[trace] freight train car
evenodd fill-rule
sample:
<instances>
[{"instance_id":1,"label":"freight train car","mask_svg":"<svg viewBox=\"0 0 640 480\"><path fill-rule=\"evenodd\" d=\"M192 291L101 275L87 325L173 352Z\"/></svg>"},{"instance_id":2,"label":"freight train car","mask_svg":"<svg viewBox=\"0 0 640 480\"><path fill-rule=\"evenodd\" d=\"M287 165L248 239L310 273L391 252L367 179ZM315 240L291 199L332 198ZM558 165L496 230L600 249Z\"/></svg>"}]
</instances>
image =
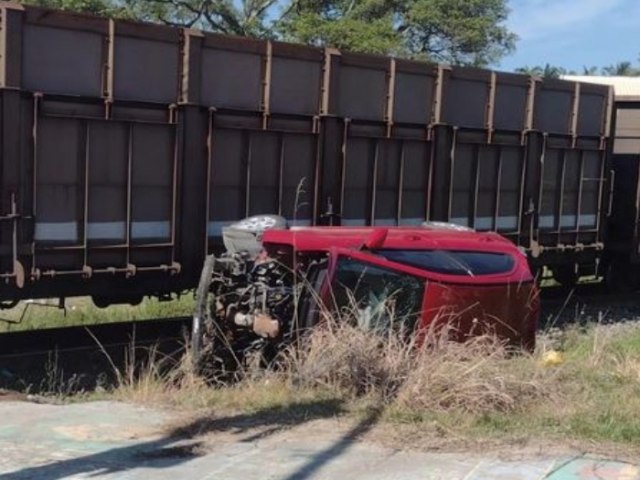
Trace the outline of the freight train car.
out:
<instances>
[{"instance_id":1,"label":"freight train car","mask_svg":"<svg viewBox=\"0 0 640 480\"><path fill-rule=\"evenodd\" d=\"M612 130L611 174L612 182L610 201L610 214L608 219L605 260L607 267L606 278L612 289L617 291L635 289L640 286L640 109L640 77L580 77L572 76L568 79L613 86L615 90L615 109L613 113Z\"/></svg>"},{"instance_id":2,"label":"freight train car","mask_svg":"<svg viewBox=\"0 0 640 480\"><path fill-rule=\"evenodd\" d=\"M145 295L166 296L195 286L205 254L219 247L222 227L245 216L263 213L281 214L292 224L377 225L417 225L426 220L450 222L503 234L527 252L534 267L549 266L561 282L572 283L578 273L593 272L603 257L608 199L607 153L612 105L611 87L380 57L267 41L253 40L14 5L3 2L1 9L0 70L0 299L6 307L23 298L91 295L98 305L137 301Z\"/></svg>"}]
</instances>

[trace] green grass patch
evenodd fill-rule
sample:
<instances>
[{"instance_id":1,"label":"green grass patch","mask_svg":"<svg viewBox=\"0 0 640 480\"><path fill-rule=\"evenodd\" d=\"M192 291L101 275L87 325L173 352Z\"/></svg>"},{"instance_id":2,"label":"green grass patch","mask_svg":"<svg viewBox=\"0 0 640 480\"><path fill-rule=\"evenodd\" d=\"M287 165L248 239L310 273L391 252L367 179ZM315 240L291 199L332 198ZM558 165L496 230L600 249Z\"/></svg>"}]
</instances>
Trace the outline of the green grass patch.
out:
<instances>
[{"instance_id":1,"label":"green grass patch","mask_svg":"<svg viewBox=\"0 0 640 480\"><path fill-rule=\"evenodd\" d=\"M564 362L557 366L544 366L542 360L545 351L551 348L542 336L538 352L533 356L538 360L528 365L520 361L506 365L505 369L531 373L532 368L539 370L538 376L545 393L532 401L525 398L521 399L516 407L507 411L486 411L479 414L471 412L430 412L394 411L390 418L393 422L409 418L416 424L438 423L464 437L497 439L517 437L583 440L589 442L612 442L640 448L640 348L640 325L635 323L608 326L594 325L586 327L571 327L564 331L560 340L554 347L564 356Z\"/></svg>"},{"instance_id":2,"label":"green grass patch","mask_svg":"<svg viewBox=\"0 0 640 480\"><path fill-rule=\"evenodd\" d=\"M181 316L190 316L193 311L193 296L189 293L171 301L161 301L146 297L141 304L136 306L128 305L115 305L102 309L95 306L90 297L82 297L67 299L65 303L65 309L58 308L57 300L40 300L32 302L20 302L16 307L6 310L0 310L0 333L71 326L90 325L118 322L134 321Z\"/></svg>"}]
</instances>

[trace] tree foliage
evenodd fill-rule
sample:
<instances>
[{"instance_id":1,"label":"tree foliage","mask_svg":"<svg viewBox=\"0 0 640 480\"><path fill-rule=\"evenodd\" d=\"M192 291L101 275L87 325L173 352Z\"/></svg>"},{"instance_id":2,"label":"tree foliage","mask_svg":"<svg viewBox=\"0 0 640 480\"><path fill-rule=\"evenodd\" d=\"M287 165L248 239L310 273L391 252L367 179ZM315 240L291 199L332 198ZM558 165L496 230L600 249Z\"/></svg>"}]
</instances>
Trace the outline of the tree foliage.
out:
<instances>
[{"instance_id":1,"label":"tree foliage","mask_svg":"<svg viewBox=\"0 0 640 480\"><path fill-rule=\"evenodd\" d=\"M298 42L318 46L328 46L355 51L383 54L392 53L398 53L401 45L400 38L394 27L394 18L389 12L382 10L376 13L363 5L333 5L324 2L302 1L297 4L288 14L284 16L277 26L278 33L284 40ZM374 3L365 1L361 3Z\"/></svg>"},{"instance_id":2,"label":"tree foliage","mask_svg":"<svg viewBox=\"0 0 640 480\"><path fill-rule=\"evenodd\" d=\"M21 3L43 7L57 9L76 11L89 13L97 15L121 17L127 15L126 7L115 1L109 0L17 0Z\"/></svg>"},{"instance_id":3,"label":"tree foliage","mask_svg":"<svg viewBox=\"0 0 640 480\"><path fill-rule=\"evenodd\" d=\"M222 33L261 38L271 36L273 21L269 19L269 15L277 4L279 0L244 0L240 2L232 0L124 0L124 4L132 17L141 20L162 23L173 26L181 26Z\"/></svg>"},{"instance_id":4,"label":"tree foliage","mask_svg":"<svg viewBox=\"0 0 640 480\"><path fill-rule=\"evenodd\" d=\"M631 63L633 62L625 61L610 65L602 68L600 72L604 75L613 76L640 76L640 67L636 67Z\"/></svg>"},{"instance_id":5,"label":"tree foliage","mask_svg":"<svg viewBox=\"0 0 640 480\"><path fill-rule=\"evenodd\" d=\"M625 61L602 67L590 66L591 67L584 66L582 71L578 72L574 70L570 70L563 67L551 65L547 63L545 66L529 66L517 68L515 72L548 78L558 78L564 75L579 75L594 76L598 75L607 76L626 76L635 77L640 76L640 66L634 66L633 62Z\"/></svg>"},{"instance_id":6,"label":"tree foliage","mask_svg":"<svg viewBox=\"0 0 640 480\"><path fill-rule=\"evenodd\" d=\"M545 66L529 66L517 68L515 71L523 74L547 78L559 78L564 75L575 74L575 72L569 71L565 68L551 65L547 63Z\"/></svg>"},{"instance_id":7,"label":"tree foliage","mask_svg":"<svg viewBox=\"0 0 640 480\"><path fill-rule=\"evenodd\" d=\"M504 23L508 15L507 0L20 0L27 3L105 15L125 17L177 26L199 28L210 31L262 38L275 38L321 46L328 46L370 53L388 54L461 64L486 65L494 62L513 50L516 38L507 28Z\"/></svg>"},{"instance_id":8,"label":"tree foliage","mask_svg":"<svg viewBox=\"0 0 640 480\"><path fill-rule=\"evenodd\" d=\"M280 23L280 32L285 39L318 45L329 45L356 51L373 51L377 53L393 53L399 55L460 64L485 65L494 62L514 49L516 37L503 25L508 15L506 0L299 0Z\"/></svg>"},{"instance_id":9,"label":"tree foliage","mask_svg":"<svg viewBox=\"0 0 640 480\"><path fill-rule=\"evenodd\" d=\"M274 21L268 17L280 2L276 0L243 0L239 2L232 0L17 0L22 3L58 9L77 11L106 16L117 17L164 24L179 27L198 28L209 31L252 37L265 37L272 36Z\"/></svg>"}]
</instances>

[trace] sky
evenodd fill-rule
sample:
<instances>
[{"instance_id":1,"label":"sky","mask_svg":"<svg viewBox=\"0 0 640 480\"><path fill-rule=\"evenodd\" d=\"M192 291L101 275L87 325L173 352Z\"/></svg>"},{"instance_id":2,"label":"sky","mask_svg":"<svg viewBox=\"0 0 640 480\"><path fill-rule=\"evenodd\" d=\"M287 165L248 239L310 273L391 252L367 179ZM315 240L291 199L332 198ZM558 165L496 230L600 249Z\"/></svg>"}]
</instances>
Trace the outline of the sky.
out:
<instances>
[{"instance_id":1,"label":"sky","mask_svg":"<svg viewBox=\"0 0 640 480\"><path fill-rule=\"evenodd\" d=\"M624 61L639 63L640 51L640 0L509 0L511 12L507 25L511 31L519 36L515 53L503 59L497 67L501 70L509 71L518 67L550 64L581 72L584 66L604 66Z\"/></svg>"}]
</instances>

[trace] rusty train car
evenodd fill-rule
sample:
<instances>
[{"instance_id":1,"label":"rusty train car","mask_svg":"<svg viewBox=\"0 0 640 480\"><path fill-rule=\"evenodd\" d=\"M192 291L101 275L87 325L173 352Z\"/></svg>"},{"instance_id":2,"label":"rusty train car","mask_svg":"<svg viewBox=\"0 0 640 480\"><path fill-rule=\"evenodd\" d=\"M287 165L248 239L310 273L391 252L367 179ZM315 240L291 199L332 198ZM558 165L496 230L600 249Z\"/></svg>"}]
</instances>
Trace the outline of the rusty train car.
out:
<instances>
[{"instance_id":1,"label":"rusty train car","mask_svg":"<svg viewBox=\"0 0 640 480\"><path fill-rule=\"evenodd\" d=\"M612 145L610 161L611 183L610 189L611 207L607 225L606 260L607 265L606 278L613 290L628 290L640 287L640 111L640 77L599 77L585 80L615 87L615 99L612 126Z\"/></svg>"},{"instance_id":2,"label":"rusty train car","mask_svg":"<svg viewBox=\"0 0 640 480\"><path fill-rule=\"evenodd\" d=\"M503 234L526 251L534 268L549 267L563 284L573 282L578 274L596 271L606 263L607 228L610 212L610 135L613 101L611 87L358 54L268 41L261 41L14 5L4 2L0 9L0 300L5 307L25 298L91 295L98 305L137 301L145 295L165 296L195 287L205 254L218 248L223 225L253 214L278 213L295 225L416 225L426 220L446 221Z\"/></svg>"}]
</instances>

